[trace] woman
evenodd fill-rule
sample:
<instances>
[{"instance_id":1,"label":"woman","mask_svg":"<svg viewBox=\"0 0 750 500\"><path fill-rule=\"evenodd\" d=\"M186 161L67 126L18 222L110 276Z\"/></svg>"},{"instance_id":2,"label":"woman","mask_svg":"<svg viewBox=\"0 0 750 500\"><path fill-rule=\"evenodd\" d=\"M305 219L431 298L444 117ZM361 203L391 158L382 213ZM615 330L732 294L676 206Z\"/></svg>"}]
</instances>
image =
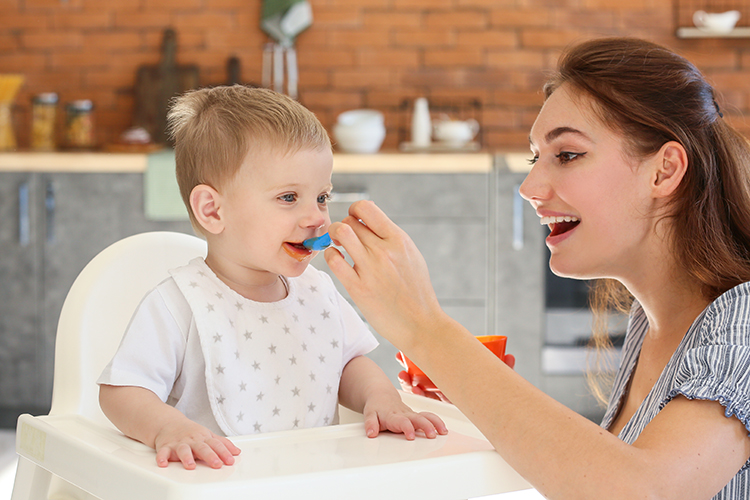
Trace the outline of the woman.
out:
<instances>
[{"instance_id":1,"label":"woman","mask_svg":"<svg viewBox=\"0 0 750 500\"><path fill-rule=\"evenodd\" d=\"M345 247L355 264L350 267L335 249L326 250L327 261L375 329L406 353L483 432L500 454L544 496L563 499L609 498L750 499L750 283L750 181L750 152L744 139L724 122L712 89L692 64L663 47L635 39L600 39L577 45L561 57L558 72L545 87L546 101L530 132L533 167L520 190L552 232L546 242L551 252L550 267L558 275L582 279L611 278L621 283L634 298L623 357L601 428L540 392L495 357L441 309L430 284L425 262L409 238L371 202L356 203L350 209L350 217L330 228L333 239Z\"/></svg>"}]
</instances>

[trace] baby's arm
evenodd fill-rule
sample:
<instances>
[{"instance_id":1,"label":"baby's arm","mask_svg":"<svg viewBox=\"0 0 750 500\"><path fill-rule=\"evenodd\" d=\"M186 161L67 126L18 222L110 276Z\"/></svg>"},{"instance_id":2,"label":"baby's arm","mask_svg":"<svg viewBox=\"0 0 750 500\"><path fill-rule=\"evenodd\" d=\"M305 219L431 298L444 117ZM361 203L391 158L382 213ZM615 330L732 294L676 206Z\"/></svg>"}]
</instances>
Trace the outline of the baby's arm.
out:
<instances>
[{"instance_id":1,"label":"baby's arm","mask_svg":"<svg viewBox=\"0 0 750 500\"><path fill-rule=\"evenodd\" d=\"M342 374L339 392L340 402L349 409L363 413L365 420L365 429L368 437L376 437L380 431L387 430L397 433L403 433L407 439L414 440L417 430L422 430L427 438L431 438L448 433L444 423L437 415L427 412L416 413L403 402L395 388L382 370L371 360L364 356L357 356L346 365Z\"/></svg>"},{"instance_id":2,"label":"baby's arm","mask_svg":"<svg viewBox=\"0 0 750 500\"><path fill-rule=\"evenodd\" d=\"M180 461L187 470L196 468L195 459L201 459L213 468L234 464L234 457L241 451L227 438L216 435L206 428L190 420L178 410L162 401L151 391L140 387L100 385L100 406L112 423L126 435L156 449L157 466L166 467L169 461Z\"/></svg>"}]
</instances>

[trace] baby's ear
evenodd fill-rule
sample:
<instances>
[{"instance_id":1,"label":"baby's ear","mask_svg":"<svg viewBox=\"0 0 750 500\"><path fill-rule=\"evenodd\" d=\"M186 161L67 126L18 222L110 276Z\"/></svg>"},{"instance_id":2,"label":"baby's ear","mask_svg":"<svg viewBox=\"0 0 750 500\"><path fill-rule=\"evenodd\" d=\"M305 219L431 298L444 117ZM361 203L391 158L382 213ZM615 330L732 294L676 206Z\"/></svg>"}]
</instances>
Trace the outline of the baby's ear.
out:
<instances>
[{"instance_id":1,"label":"baby's ear","mask_svg":"<svg viewBox=\"0 0 750 500\"><path fill-rule=\"evenodd\" d=\"M190 207L197 221L205 231L211 234L218 234L222 232L224 228L220 213L221 199L221 195L213 188L205 184L201 184L194 187L190 195Z\"/></svg>"}]
</instances>

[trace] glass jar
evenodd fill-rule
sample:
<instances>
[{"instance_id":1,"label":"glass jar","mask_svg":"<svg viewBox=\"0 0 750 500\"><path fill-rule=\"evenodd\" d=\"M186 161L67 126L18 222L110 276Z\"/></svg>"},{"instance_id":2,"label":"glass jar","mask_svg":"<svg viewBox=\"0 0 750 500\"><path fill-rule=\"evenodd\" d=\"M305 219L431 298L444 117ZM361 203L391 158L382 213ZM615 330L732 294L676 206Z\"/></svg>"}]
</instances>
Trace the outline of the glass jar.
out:
<instances>
[{"instance_id":1,"label":"glass jar","mask_svg":"<svg viewBox=\"0 0 750 500\"><path fill-rule=\"evenodd\" d=\"M11 102L0 101L0 151L11 151L16 149L16 143L15 134L13 128Z\"/></svg>"},{"instance_id":2,"label":"glass jar","mask_svg":"<svg viewBox=\"0 0 750 500\"><path fill-rule=\"evenodd\" d=\"M91 100L77 100L71 102L66 105L65 138L65 143L67 147L77 149L86 149L94 147L93 104Z\"/></svg>"},{"instance_id":3,"label":"glass jar","mask_svg":"<svg viewBox=\"0 0 750 500\"><path fill-rule=\"evenodd\" d=\"M31 148L35 150L46 151L54 150L56 145L55 136L56 113L58 100L57 93L43 93L35 96L32 101L32 121Z\"/></svg>"}]
</instances>

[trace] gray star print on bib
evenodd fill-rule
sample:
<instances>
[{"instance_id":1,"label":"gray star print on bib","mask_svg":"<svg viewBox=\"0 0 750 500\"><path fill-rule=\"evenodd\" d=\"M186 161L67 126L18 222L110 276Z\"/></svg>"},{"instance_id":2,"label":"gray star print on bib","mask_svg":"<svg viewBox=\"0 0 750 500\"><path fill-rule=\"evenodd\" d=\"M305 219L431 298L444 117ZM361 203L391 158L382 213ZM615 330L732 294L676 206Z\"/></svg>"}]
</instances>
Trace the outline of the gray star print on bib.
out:
<instances>
[{"instance_id":1,"label":"gray star print on bib","mask_svg":"<svg viewBox=\"0 0 750 500\"><path fill-rule=\"evenodd\" d=\"M219 426L228 436L332 425L337 418L339 380L343 369L343 325L338 308L335 289L319 279L316 273L308 273L287 282L289 292L285 300L269 303L255 302L242 297L217 278L201 257L184 266L170 272L192 310L206 366L206 384L212 411Z\"/></svg>"}]
</instances>

